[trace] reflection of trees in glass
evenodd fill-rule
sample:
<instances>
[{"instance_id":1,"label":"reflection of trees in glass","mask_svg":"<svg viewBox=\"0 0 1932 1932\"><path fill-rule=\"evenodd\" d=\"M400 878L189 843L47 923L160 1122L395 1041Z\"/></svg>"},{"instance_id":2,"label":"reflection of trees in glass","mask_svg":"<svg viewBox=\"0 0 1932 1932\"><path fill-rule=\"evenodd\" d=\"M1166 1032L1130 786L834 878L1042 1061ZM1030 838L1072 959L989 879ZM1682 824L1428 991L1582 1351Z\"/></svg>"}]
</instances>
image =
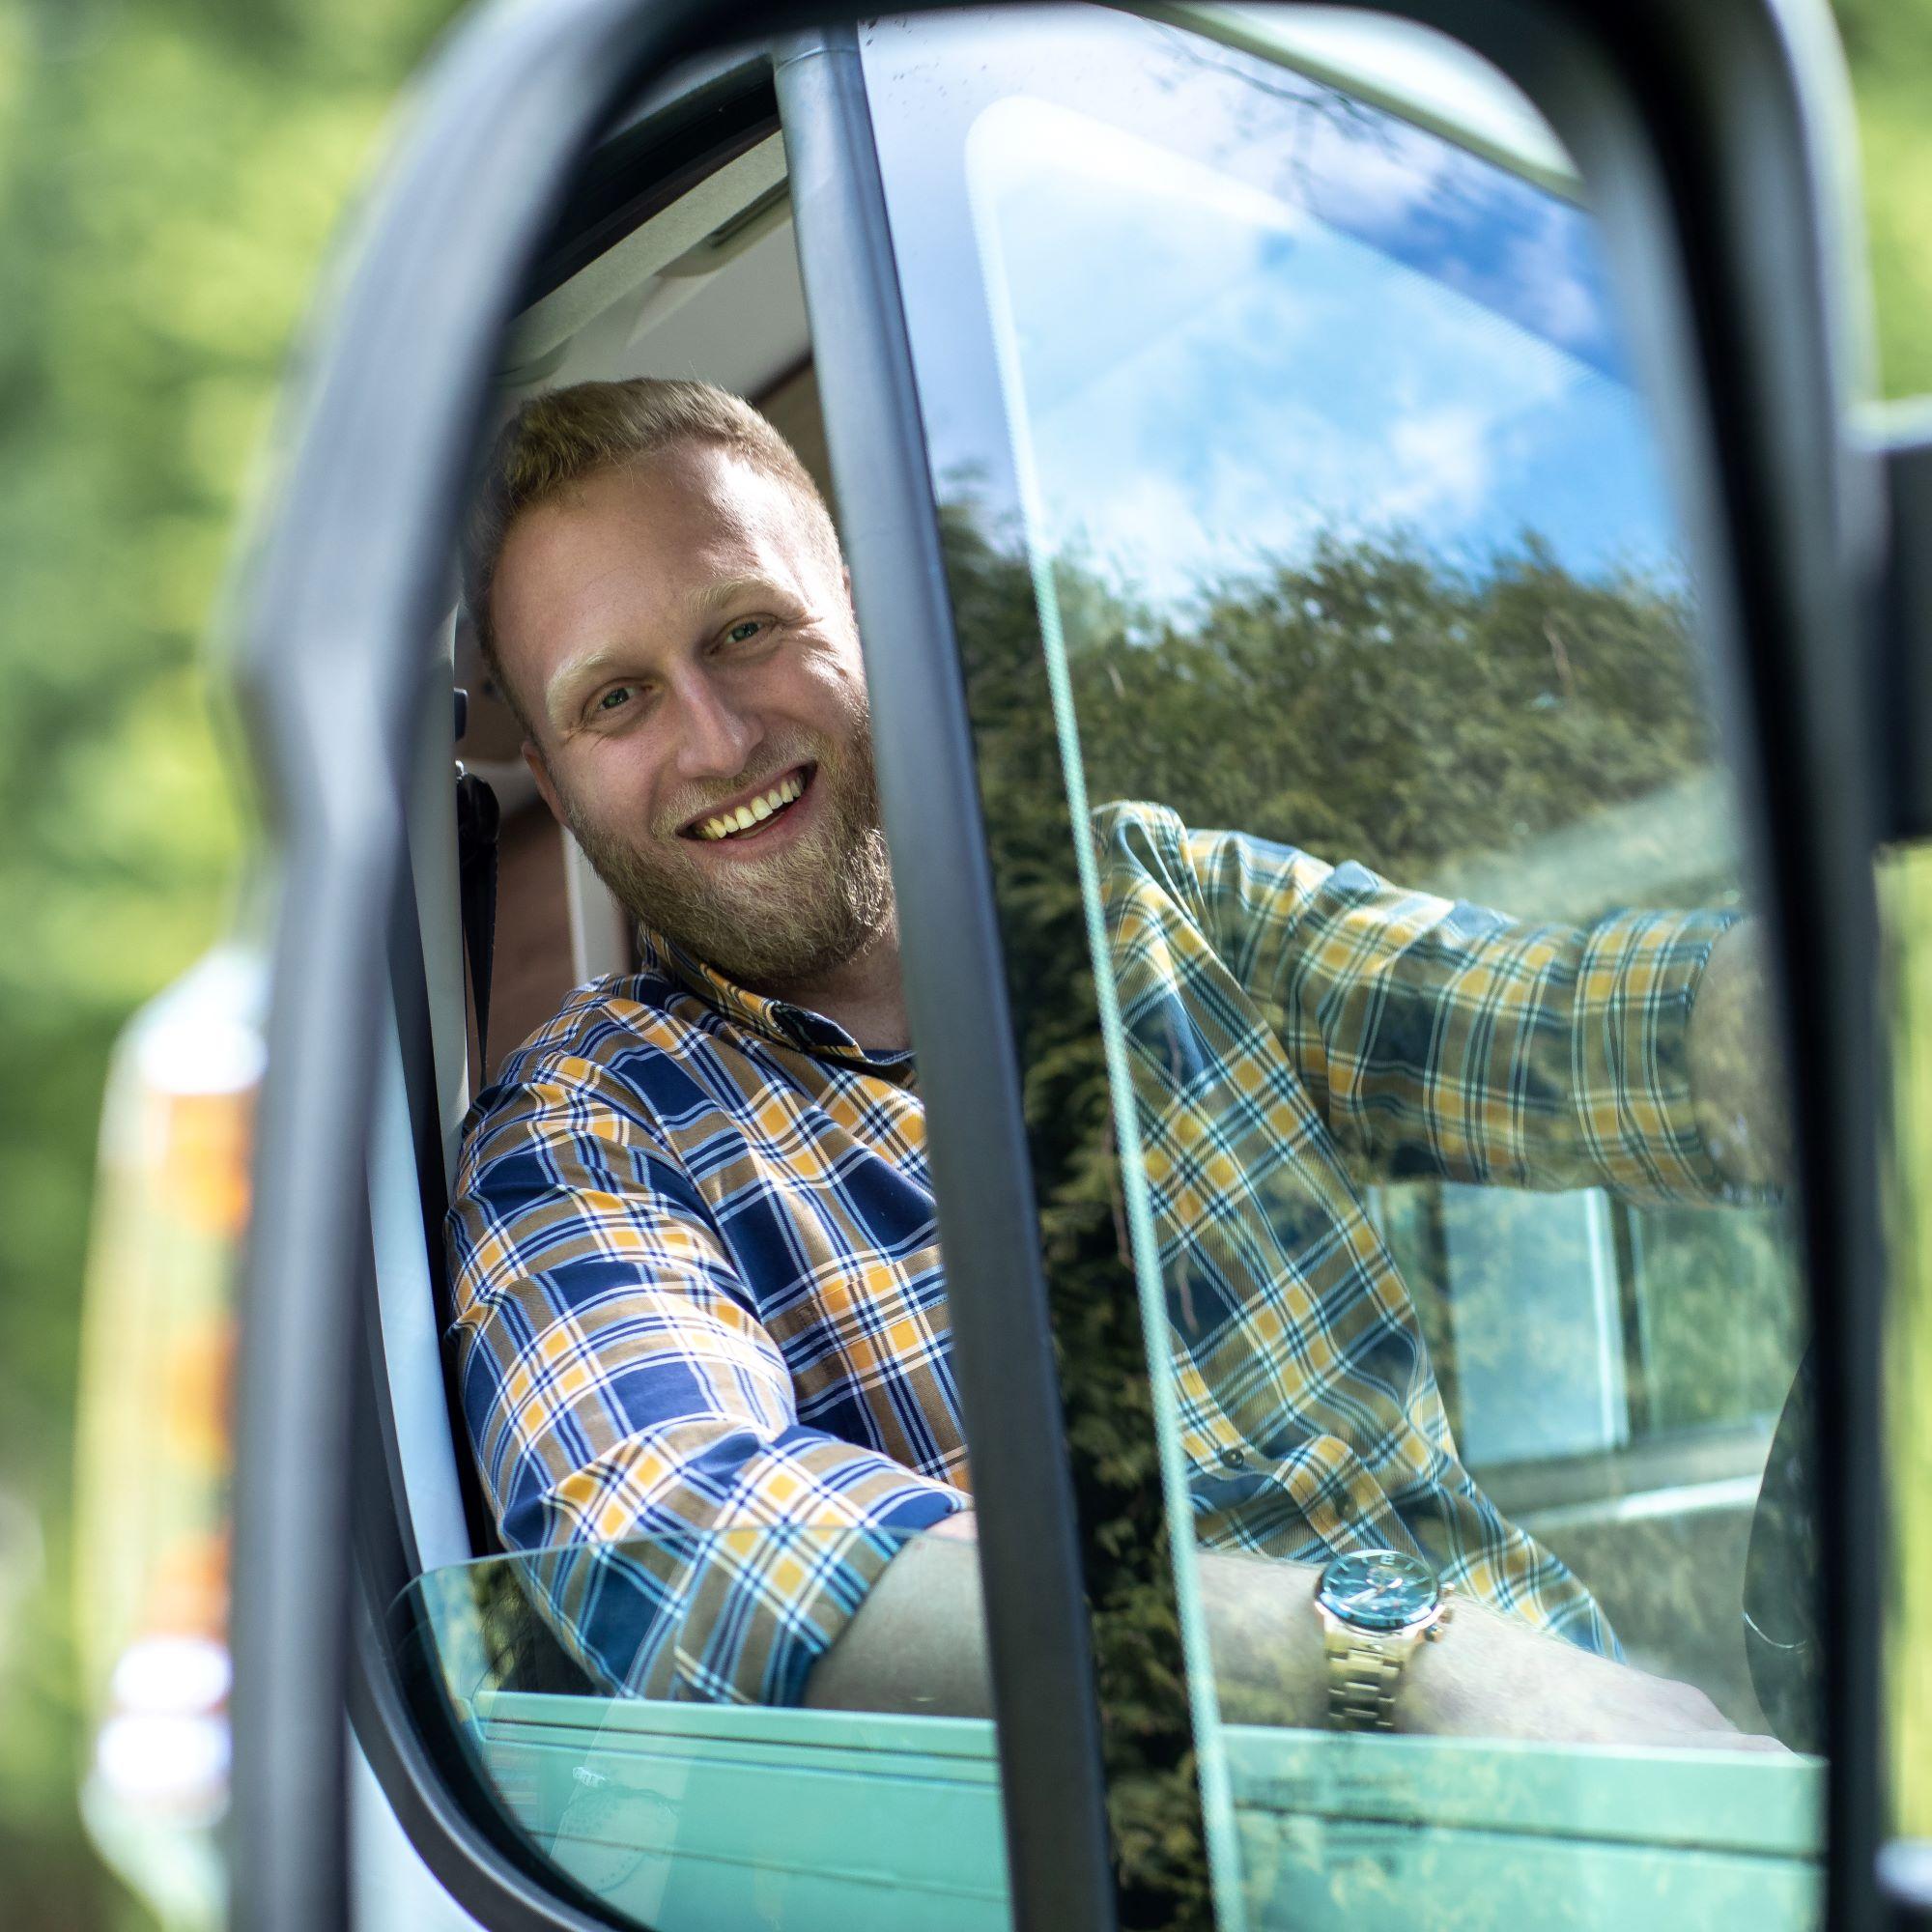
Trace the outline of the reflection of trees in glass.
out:
<instances>
[{"instance_id":1,"label":"reflection of trees in glass","mask_svg":"<svg viewBox=\"0 0 1932 1932\"><path fill-rule=\"evenodd\" d=\"M1156 799L1198 827L1235 827L1413 882L1459 855L1511 850L1704 771L1713 755L1685 600L1676 587L1635 578L1583 580L1528 537L1480 570L1454 570L1398 539L1321 543L1308 554L1208 586L1188 611L1145 609L1074 561L1055 564L1051 586L1064 635L1090 799ZM1033 580L1027 561L988 540L969 504L947 515L949 555L1009 958L1094 1618L1120 1854L1142 1923L1180 1922L1206 1914L1199 1845L1174 1822L1191 1767L1140 1321L1121 1229L1106 1080ZM1733 1359L1741 1327L1789 1335L1790 1281L1763 1230L1757 1266L1732 1265L1732 1214L1707 1216L1711 1238L1683 1233L1699 1215L1677 1215L1651 1289L1670 1304L1658 1332L1674 1356L1667 1405L1675 1421L1712 1414L1762 1377Z\"/></svg>"},{"instance_id":2,"label":"reflection of trees in glass","mask_svg":"<svg viewBox=\"0 0 1932 1932\"><path fill-rule=\"evenodd\" d=\"M1295 844L1335 862L1351 857L1404 883L1453 855L1509 847L1701 769L1713 752L1683 598L1673 588L1634 577L1600 582L1572 575L1532 535L1478 571L1457 571L1398 537L1319 543L1304 560L1277 563L1208 586L1192 611L1142 612L1073 571L1056 571L1091 796L1157 798L1195 826L1229 826Z\"/></svg>"},{"instance_id":3,"label":"reflection of trees in glass","mask_svg":"<svg viewBox=\"0 0 1932 1932\"><path fill-rule=\"evenodd\" d=\"M1597 856L1621 903L1643 902L1639 854L1619 848L1634 830L1605 810L1653 793L1683 794L1715 760L1687 601L1677 587L1632 575L1602 582L1577 577L1530 536L1480 571L1455 570L1399 540L1321 544L1303 561L1276 564L1208 588L1196 611L1155 616L1131 609L1078 570L1056 570L1090 796L1157 798L1194 825L1231 826L1303 846L1334 862L1353 857L1403 884L1424 884L1445 864L1472 853L1521 854L1578 825L1607 824L1610 850ZM1789 1230L1781 1214L1631 1209L1625 1289L1637 1337L1634 1422L1654 1429L1731 1422L1776 1410L1798 1354L1799 1300ZM1695 847L1729 828L1683 821L1677 870L1721 880L1727 854ZM1411 1292L1509 1298L1513 1282L1472 1280L1466 1259L1455 1282L1436 1270L1410 1279ZM1543 1337L1553 1358L1587 1346L1581 1323ZM1557 916L1531 890L1504 908L1533 918Z\"/></svg>"},{"instance_id":4,"label":"reflection of trees in glass","mask_svg":"<svg viewBox=\"0 0 1932 1932\"><path fill-rule=\"evenodd\" d=\"M1210 1926L1204 1852L1196 1833L1184 1676L1165 1531L1145 1348L1121 1223L1108 1094L1068 815L1045 676L1029 567L988 545L964 512L947 518L949 569L979 746L982 788L1018 1037L1057 1350L1095 1628L1096 1655L1125 1926Z\"/></svg>"}]
</instances>

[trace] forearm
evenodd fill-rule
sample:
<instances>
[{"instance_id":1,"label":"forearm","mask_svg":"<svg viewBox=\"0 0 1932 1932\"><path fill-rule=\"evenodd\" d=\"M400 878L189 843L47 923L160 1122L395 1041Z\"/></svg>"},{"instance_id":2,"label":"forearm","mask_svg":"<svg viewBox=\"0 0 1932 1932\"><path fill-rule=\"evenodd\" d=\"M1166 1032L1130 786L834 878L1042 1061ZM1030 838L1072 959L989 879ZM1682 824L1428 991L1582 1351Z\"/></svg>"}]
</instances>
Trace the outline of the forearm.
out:
<instances>
[{"instance_id":1,"label":"forearm","mask_svg":"<svg viewBox=\"0 0 1932 1932\"><path fill-rule=\"evenodd\" d=\"M1419 1645L1405 1672L1395 1710L1397 1728L1414 1732L1593 1744L1755 1747L1767 1741L1740 1737L1700 1690L1603 1659L1474 1603L1460 1601L1444 1642ZM992 1706L977 1548L968 1514L916 1539L894 1561L810 1676L805 1700L811 1706L927 1715L990 1716ZM1197 1566L1222 1719L1233 1723L1319 1728L1326 1719L1326 1670L1321 1627L1311 1601L1318 1572L1312 1567L1241 1554L1199 1552Z\"/></svg>"},{"instance_id":2,"label":"forearm","mask_svg":"<svg viewBox=\"0 0 1932 1932\"><path fill-rule=\"evenodd\" d=\"M1777 1186L1788 1180L1791 1161L1790 1131L1783 1065L1771 1009L1766 944L1760 920L1748 919L1727 929L1713 947L1690 1010L1687 1046L1693 1107L1699 1130L1712 1156L1728 1180L1747 1187Z\"/></svg>"},{"instance_id":3,"label":"forearm","mask_svg":"<svg viewBox=\"0 0 1932 1932\"><path fill-rule=\"evenodd\" d=\"M970 1515L960 1515L915 1540L893 1560L855 1616L811 1673L805 1699L811 1706L935 1715L987 1716L992 1708L978 1550ZM1223 1714L1232 1721L1306 1726L1322 1722L1325 1695L1322 1648L1312 1603L1315 1569L1262 1558L1202 1551L1197 1559Z\"/></svg>"},{"instance_id":4,"label":"forearm","mask_svg":"<svg viewBox=\"0 0 1932 1932\"><path fill-rule=\"evenodd\" d=\"M969 1514L951 1518L908 1543L892 1560L852 1619L812 1670L804 1700L810 1707L927 1715L987 1717L993 1709L978 1550Z\"/></svg>"}]
</instances>

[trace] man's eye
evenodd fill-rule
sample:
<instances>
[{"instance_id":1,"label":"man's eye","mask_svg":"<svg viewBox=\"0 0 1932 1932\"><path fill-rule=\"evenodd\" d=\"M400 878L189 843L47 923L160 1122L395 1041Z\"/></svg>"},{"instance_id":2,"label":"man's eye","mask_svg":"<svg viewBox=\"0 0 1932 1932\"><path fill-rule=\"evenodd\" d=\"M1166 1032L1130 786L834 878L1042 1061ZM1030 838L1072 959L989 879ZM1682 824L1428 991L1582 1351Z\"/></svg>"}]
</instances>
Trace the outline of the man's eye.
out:
<instances>
[{"instance_id":1,"label":"man's eye","mask_svg":"<svg viewBox=\"0 0 1932 1932\"><path fill-rule=\"evenodd\" d=\"M622 707L634 696L634 687L614 687L600 696L595 707L598 712L607 714Z\"/></svg>"},{"instance_id":2,"label":"man's eye","mask_svg":"<svg viewBox=\"0 0 1932 1932\"><path fill-rule=\"evenodd\" d=\"M728 643L741 643L749 640L760 633L764 627L761 620L748 619L738 621L729 627L724 635L724 640Z\"/></svg>"}]
</instances>

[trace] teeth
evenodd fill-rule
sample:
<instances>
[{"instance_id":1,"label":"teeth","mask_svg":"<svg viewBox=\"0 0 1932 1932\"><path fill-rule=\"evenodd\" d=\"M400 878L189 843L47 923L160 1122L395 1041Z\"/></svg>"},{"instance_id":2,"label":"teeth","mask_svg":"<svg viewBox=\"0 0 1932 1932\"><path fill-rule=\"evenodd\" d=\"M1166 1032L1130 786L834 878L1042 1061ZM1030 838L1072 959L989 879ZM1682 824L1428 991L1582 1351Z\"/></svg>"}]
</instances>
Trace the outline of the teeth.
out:
<instances>
[{"instance_id":1,"label":"teeth","mask_svg":"<svg viewBox=\"0 0 1932 1932\"><path fill-rule=\"evenodd\" d=\"M704 820L696 829L697 837L714 840L736 835L769 818L801 796L806 786L803 774L793 773L766 793L745 805Z\"/></svg>"}]
</instances>

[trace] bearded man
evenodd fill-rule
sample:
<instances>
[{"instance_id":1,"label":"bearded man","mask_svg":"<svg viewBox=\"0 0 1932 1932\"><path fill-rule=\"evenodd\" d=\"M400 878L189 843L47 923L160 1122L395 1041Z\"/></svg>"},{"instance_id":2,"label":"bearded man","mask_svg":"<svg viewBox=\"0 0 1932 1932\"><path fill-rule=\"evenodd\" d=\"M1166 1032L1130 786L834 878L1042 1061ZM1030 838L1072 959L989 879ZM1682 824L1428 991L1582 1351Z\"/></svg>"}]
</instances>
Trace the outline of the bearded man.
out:
<instances>
[{"instance_id":1,"label":"bearded man","mask_svg":"<svg viewBox=\"0 0 1932 1932\"><path fill-rule=\"evenodd\" d=\"M509 1060L471 1112L449 1225L458 1376L474 1451L506 1545L525 1552L564 1641L607 1689L642 1694L968 1714L988 1708L973 1509L872 757L860 642L832 519L794 452L747 403L701 384L589 384L526 404L498 440L466 545L466 602L542 795L639 924L640 971L582 988ZM1157 806L1109 805L1094 815L1101 879L1150 1127L1149 1165L1161 1235L1196 1256L1213 1306L1211 1342L1176 1328L1207 1619L1229 1715L1586 1741L1744 1744L1701 1692L1627 1667L1583 1584L1492 1506L1458 1461L1412 1310L1361 1208L1339 1150L1362 1127L1404 1132L1449 1177L1702 1199L1763 1174L1714 1158L1698 1118L1735 1117L1734 1095L1694 1091L1699 1033L1736 1025L1748 932L1719 915L1637 915L1574 935L1393 890L1369 873L1233 833L1194 834ZM1466 1592L1448 1641L1377 1664L1372 1613L1406 1564ZM1162 1192L1159 1133L1194 1131L1226 1154L1221 1181ZM1337 1620L1361 1636L1355 1691L1337 1675ZM1309 994L1271 1005L1255 976Z\"/></svg>"}]
</instances>

